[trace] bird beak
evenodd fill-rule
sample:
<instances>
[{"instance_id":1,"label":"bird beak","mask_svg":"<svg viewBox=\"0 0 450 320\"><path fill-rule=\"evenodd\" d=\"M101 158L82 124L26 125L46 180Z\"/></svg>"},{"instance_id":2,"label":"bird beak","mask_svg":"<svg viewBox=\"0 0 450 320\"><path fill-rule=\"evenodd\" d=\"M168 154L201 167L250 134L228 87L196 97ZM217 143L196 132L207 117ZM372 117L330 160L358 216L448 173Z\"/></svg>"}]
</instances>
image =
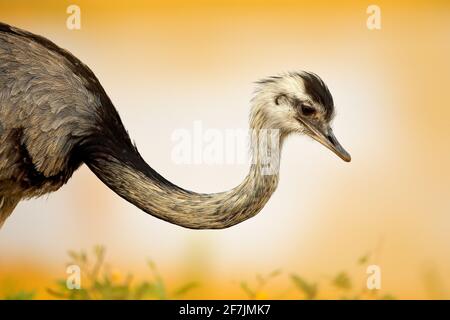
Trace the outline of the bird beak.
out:
<instances>
[{"instance_id":1,"label":"bird beak","mask_svg":"<svg viewBox=\"0 0 450 320\"><path fill-rule=\"evenodd\" d=\"M334 135L332 130L329 126L324 130L319 129L308 121L303 119L299 120L310 130L312 134L312 138L313 138L332 151L342 159L347 162L351 162L351 157L349 153L343 148Z\"/></svg>"}]
</instances>

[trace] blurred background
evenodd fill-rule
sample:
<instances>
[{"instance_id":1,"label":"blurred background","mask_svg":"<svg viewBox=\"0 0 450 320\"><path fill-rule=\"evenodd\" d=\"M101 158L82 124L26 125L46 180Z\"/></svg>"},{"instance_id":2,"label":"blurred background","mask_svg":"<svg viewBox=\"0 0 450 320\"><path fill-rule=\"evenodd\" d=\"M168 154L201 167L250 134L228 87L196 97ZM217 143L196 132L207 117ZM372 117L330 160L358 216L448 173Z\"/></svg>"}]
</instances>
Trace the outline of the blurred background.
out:
<instances>
[{"instance_id":1,"label":"blurred background","mask_svg":"<svg viewBox=\"0 0 450 320\"><path fill-rule=\"evenodd\" d=\"M88 250L98 243L106 246L108 262L123 273L132 272L138 279L148 276L146 261L152 258L169 286L193 280L201 285L188 294L188 298L246 298L240 281L257 282L255 276L280 269L283 273L272 281L266 293L269 298L301 298L291 286L289 275L294 273L315 281L323 281L343 270L352 276L355 286L365 287L367 264L379 264L382 274L382 291L404 299L450 298L450 97L447 91L450 83L450 3L446 1L251 1L137 1L48 1L0 0L0 21L43 35L74 54L95 72L121 115L124 123L145 159L161 174L182 187L201 192L215 192L232 188L243 179L248 169L247 165L180 165L172 161L172 133L179 128L192 129L194 121L200 120L206 128L247 128L249 103L256 79L286 71L309 70L320 75L328 85L334 97L337 113L334 123L335 134L352 156L352 163L345 163L321 145L303 137L294 137L288 140L283 150L279 187L265 208L256 217L229 229L217 231L196 231L184 229L150 217L117 196L105 186L85 167L80 168L67 185L50 196L21 203L0 231L0 296L14 290L35 290L38 298L49 298L46 288L53 285L55 279L66 277L67 250ZM368 30L366 8L372 3L381 7L381 30ZM66 29L67 6L77 4L81 10L81 30ZM333 289L325 286L318 297L335 297Z\"/></svg>"}]
</instances>

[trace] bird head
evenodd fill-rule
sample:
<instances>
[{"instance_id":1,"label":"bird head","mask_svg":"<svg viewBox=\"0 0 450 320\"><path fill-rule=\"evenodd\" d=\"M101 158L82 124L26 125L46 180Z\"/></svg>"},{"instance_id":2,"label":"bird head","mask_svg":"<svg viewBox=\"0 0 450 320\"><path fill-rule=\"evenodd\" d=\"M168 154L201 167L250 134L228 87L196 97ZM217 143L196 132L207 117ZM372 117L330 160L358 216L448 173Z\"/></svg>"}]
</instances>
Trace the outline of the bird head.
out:
<instances>
[{"instance_id":1,"label":"bird head","mask_svg":"<svg viewBox=\"0 0 450 320\"><path fill-rule=\"evenodd\" d=\"M309 136L323 145L332 151L342 159L348 163L351 159L350 154L343 148L334 135L331 126L331 122L334 116L334 105L332 96L327 86L316 74L308 72L301 72L297 73L290 73L265 79L258 82L258 89L253 100L252 121L266 128L278 128L283 136L295 133L303 134Z\"/></svg>"}]
</instances>

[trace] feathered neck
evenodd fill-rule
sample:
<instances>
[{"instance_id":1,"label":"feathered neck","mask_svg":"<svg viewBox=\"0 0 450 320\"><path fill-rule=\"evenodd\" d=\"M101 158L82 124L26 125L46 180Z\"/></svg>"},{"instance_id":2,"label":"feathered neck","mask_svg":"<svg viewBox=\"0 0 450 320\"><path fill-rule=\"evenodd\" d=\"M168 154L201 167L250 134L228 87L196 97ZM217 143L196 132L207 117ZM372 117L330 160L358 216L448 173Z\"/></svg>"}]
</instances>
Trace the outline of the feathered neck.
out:
<instances>
[{"instance_id":1,"label":"feathered neck","mask_svg":"<svg viewBox=\"0 0 450 320\"><path fill-rule=\"evenodd\" d=\"M253 106L250 118L250 141L251 163L249 173L239 185L228 191L210 194L198 193L181 188L163 178L144 161L135 148L130 145L125 152L120 148L112 147L94 148L95 152L91 152L87 164L90 168L106 185L123 198L151 215L174 224L188 228L197 229L220 229L230 227L254 216L261 210L275 190L278 183L280 154L283 137L276 128L265 127L266 121L255 111L260 109Z\"/></svg>"}]
</instances>

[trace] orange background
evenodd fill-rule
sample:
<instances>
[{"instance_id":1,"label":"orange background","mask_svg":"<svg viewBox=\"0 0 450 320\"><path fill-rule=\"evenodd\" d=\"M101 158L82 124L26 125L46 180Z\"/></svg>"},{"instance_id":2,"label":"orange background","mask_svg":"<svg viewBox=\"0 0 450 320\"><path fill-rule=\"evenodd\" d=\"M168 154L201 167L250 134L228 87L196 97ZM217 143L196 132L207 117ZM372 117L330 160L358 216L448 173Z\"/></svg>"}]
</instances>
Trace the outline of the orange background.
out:
<instances>
[{"instance_id":1,"label":"orange background","mask_svg":"<svg viewBox=\"0 0 450 320\"><path fill-rule=\"evenodd\" d=\"M107 247L109 260L121 269L146 276L145 260L152 257L169 283L196 279L203 285L188 297L195 298L245 298L238 282L280 268L287 274L294 272L315 280L346 269L365 285L365 268L355 268L355 260L367 253L372 253L370 262L380 265L382 273L382 291L400 298L449 298L450 274L450 95L450 3L446 1L238 1L0 1L0 20L48 38L77 56L95 72L119 111L125 124L144 157L163 176L188 189L205 192L221 191L238 184L247 171L246 165L177 165L171 161L171 133L178 128L192 128L193 121L200 120L208 128L245 128L253 84L259 78L289 70L310 70L320 75L328 85L334 97L338 113L334 123L335 133L354 160L348 165L318 144L302 137L291 138L283 150L279 188L262 212L254 218L230 229L219 231L195 231L183 229L147 216L111 192L85 167L81 168L64 188L47 197L21 203L0 232L0 293L11 287L37 290L41 299L54 279L64 277L67 249L89 248L99 243ZM382 29L371 31L366 28L367 8L372 3L381 7ZM67 6L74 3L81 7L81 30L66 29ZM272 291L282 291L288 284L285 277L272 283ZM286 298L298 298L296 291L287 291Z\"/></svg>"}]
</instances>

